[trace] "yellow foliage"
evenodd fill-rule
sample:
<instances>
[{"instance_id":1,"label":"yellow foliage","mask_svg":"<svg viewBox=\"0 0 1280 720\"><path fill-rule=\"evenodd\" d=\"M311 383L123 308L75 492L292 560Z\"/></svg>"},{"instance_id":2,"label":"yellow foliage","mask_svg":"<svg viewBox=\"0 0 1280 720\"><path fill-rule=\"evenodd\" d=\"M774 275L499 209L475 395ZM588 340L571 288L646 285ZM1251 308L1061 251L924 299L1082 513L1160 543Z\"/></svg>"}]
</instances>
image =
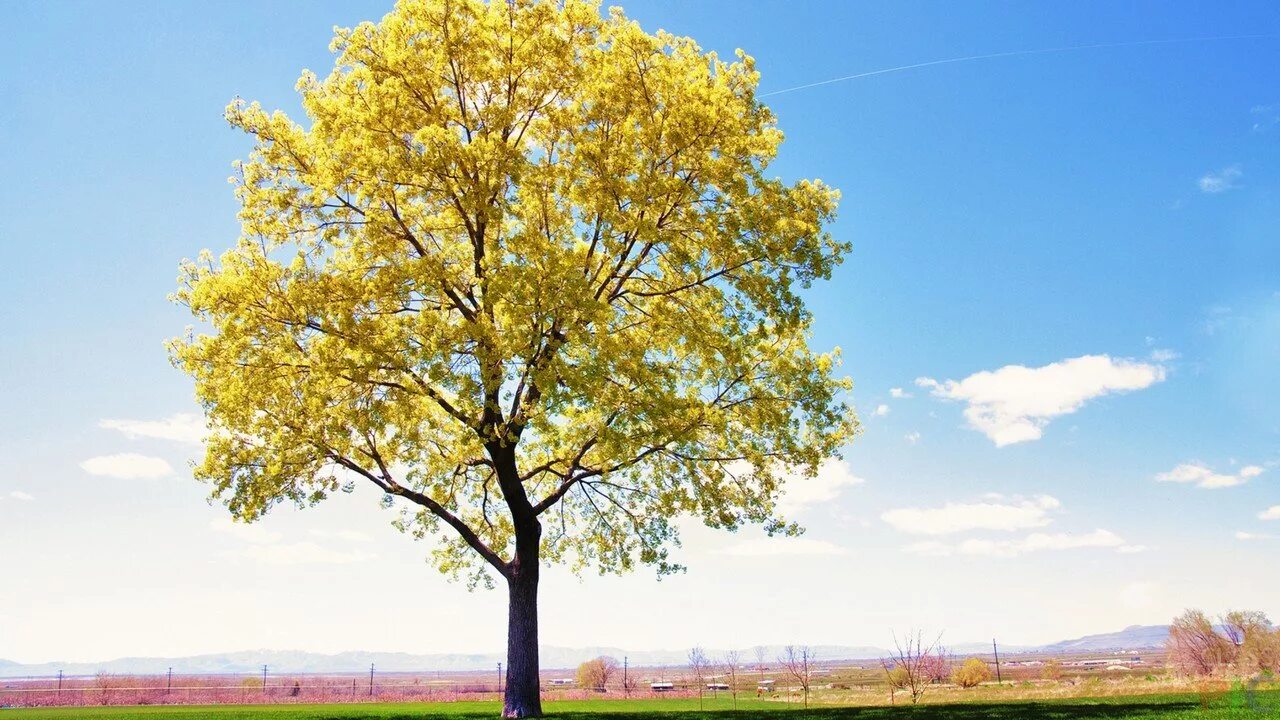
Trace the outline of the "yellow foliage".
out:
<instances>
[{"instance_id":1,"label":"yellow foliage","mask_svg":"<svg viewBox=\"0 0 1280 720\"><path fill-rule=\"evenodd\" d=\"M603 17L596 2L403 0L384 19L335 33L336 68L324 79L306 72L297 84L309 124L237 99L227 108L227 120L257 140L234 180L243 235L232 250L183 264L176 301L190 308L201 328L169 344L174 362L193 376L212 431L196 473L238 518L254 520L280 501L311 505L355 481L372 482L405 511L398 525L418 537L437 536L436 564L445 572L487 582L489 566L505 573L521 538L531 537L541 558L621 573L640 561L668 573L675 516L691 513L717 529L759 522L771 533L800 531L774 512L785 471L815 472L858 428L842 397L850 382L832 375L839 356L809 350L810 316L797 290L829 275L849 248L826 233L839 193L818 181L783 182L766 173L782 139L771 111L757 100L755 62L741 51L732 63L668 33L648 34L617 10Z\"/></svg>"},{"instance_id":2,"label":"yellow foliage","mask_svg":"<svg viewBox=\"0 0 1280 720\"><path fill-rule=\"evenodd\" d=\"M970 688L991 679L991 671L986 662L978 658L969 658L958 668L953 672L952 679L953 683L963 688Z\"/></svg>"}]
</instances>

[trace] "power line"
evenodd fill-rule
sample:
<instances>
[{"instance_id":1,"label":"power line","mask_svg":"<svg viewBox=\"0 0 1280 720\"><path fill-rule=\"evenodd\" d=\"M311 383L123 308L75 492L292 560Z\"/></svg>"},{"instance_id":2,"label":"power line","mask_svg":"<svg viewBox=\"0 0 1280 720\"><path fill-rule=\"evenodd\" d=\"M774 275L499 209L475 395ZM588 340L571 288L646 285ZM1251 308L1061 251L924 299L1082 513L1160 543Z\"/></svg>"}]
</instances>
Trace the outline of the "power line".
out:
<instances>
[{"instance_id":1,"label":"power line","mask_svg":"<svg viewBox=\"0 0 1280 720\"><path fill-rule=\"evenodd\" d=\"M1218 41L1280 38L1278 34L1255 34L1249 35L1213 36L1102 43L992 53L949 58L873 70L762 93L758 97L768 97L840 82L934 66L990 59L1058 53L1098 49L1134 47L1152 45L1189 43Z\"/></svg>"}]
</instances>

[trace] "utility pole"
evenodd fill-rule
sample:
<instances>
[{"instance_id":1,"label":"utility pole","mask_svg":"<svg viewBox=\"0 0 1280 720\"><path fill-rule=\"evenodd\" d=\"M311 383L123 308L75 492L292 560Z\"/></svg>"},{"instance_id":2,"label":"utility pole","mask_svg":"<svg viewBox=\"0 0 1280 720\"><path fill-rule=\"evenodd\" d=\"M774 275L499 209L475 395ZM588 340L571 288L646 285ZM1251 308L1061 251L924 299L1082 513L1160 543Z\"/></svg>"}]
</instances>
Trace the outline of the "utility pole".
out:
<instances>
[{"instance_id":1,"label":"utility pole","mask_svg":"<svg viewBox=\"0 0 1280 720\"><path fill-rule=\"evenodd\" d=\"M171 694L172 684L172 677L173 671L172 667L169 667L167 673L167 679L166 694Z\"/></svg>"},{"instance_id":2,"label":"utility pole","mask_svg":"<svg viewBox=\"0 0 1280 720\"><path fill-rule=\"evenodd\" d=\"M1000 668L1000 664L997 645L996 646L996 641L993 637L993 653L995 658L995 662L997 675L997 680L998 684L1002 682Z\"/></svg>"},{"instance_id":3,"label":"utility pole","mask_svg":"<svg viewBox=\"0 0 1280 720\"><path fill-rule=\"evenodd\" d=\"M263 694L266 694L267 688L267 679L268 667L265 663L262 667L262 690Z\"/></svg>"},{"instance_id":4,"label":"utility pole","mask_svg":"<svg viewBox=\"0 0 1280 720\"><path fill-rule=\"evenodd\" d=\"M373 663L371 663L370 668L369 695L372 697L374 693L374 672L375 668Z\"/></svg>"},{"instance_id":5,"label":"utility pole","mask_svg":"<svg viewBox=\"0 0 1280 720\"><path fill-rule=\"evenodd\" d=\"M499 699L501 699L502 695L502 685L503 681L502 674L502 663L498 661L497 666L497 683Z\"/></svg>"},{"instance_id":6,"label":"utility pole","mask_svg":"<svg viewBox=\"0 0 1280 720\"><path fill-rule=\"evenodd\" d=\"M628 657L624 655L624 676L623 680L624 690L624 697L629 697L628 670Z\"/></svg>"},{"instance_id":7,"label":"utility pole","mask_svg":"<svg viewBox=\"0 0 1280 720\"><path fill-rule=\"evenodd\" d=\"M63 681L63 670L59 670L58 675L58 691L57 695L60 699Z\"/></svg>"}]
</instances>

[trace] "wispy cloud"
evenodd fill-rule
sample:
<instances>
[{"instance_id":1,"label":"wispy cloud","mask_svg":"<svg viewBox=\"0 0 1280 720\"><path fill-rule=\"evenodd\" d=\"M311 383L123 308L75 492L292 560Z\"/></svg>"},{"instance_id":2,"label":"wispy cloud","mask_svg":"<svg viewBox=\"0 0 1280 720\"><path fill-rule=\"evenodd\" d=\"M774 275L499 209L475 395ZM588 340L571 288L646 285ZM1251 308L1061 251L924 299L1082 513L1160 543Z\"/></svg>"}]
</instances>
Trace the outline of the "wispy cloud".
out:
<instances>
[{"instance_id":1,"label":"wispy cloud","mask_svg":"<svg viewBox=\"0 0 1280 720\"><path fill-rule=\"evenodd\" d=\"M1240 531L1235 533L1235 539L1242 541L1261 541L1277 539L1278 536L1270 534Z\"/></svg>"},{"instance_id":2,"label":"wispy cloud","mask_svg":"<svg viewBox=\"0 0 1280 720\"><path fill-rule=\"evenodd\" d=\"M22 501L30 501L34 500L34 496L23 491L15 490L8 493L9 498Z\"/></svg>"},{"instance_id":3,"label":"wispy cloud","mask_svg":"<svg viewBox=\"0 0 1280 720\"><path fill-rule=\"evenodd\" d=\"M207 433L204 419L199 415L187 413L179 413L160 420L102 419L98 424L101 428L117 430L130 439L150 438L190 443L200 443Z\"/></svg>"},{"instance_id":4,"label":"wispy cloud","mask_svg":"<svg viewBox=\"0 0 1280 720\"><path fill-rule=\"evenodd\" d=\"M1208 172L1199 179L1198 186L1202 192L1210 194L1219 194L1238 187L1238 183L1243 174L1240 164L1235 164L1216 171Z\"/></svg>"},{"instance_id":5,"label":"wispy cloud","mask_svg":"<svg viewBox=\"0 0 1280 720\"><path fill-rule=\"evenodd\" d=\"M1265 470L1261 466L1251 465L1243 467L1235 474L1217 473L1203 463L1195 462L1181 464L1169 471L1157 474L1154 479L1159 482L1165 482L1193 484L1197 487L1207 489L1218 489L1232 487L1244 484L1250 479L1262 474Z\"/></svg>"},{"instance_id":6,"label":"wispy cloud","mask_svg":"<svg viewBox=\"0 0 1280 720\"><path fill-rule=\"evenodd\" d=\"M817 555L841 555L846 553L845 549L831 542L803 537L774 537L772 538L758 538L740 541L720 550L719 554L742 557L759 557Z\"/></svg>"},{"instance_id":7,"label":"wispy cloud","mask_svg":"<svg viewBox=\"0 0 1280 720\"><path fill-rule=\"evenodd\" d=\"M912 431L905 434L904 438L908 443L913 445L917 444L920 440L922 436L918 431Z\"/></svg>"},{"instance_id":8,"label":"wispy cloud","mask_svg":"<svg viewBox=\"0 0 1280 720\"><path fill-rule=\"evenodd\" d=\"M1280 104L1269 104L1267 105L1257 105L1251 108L1251 115L1255 118L1251 129L1256 132L1265 132L1274 127L1280 124Z\"/></svg>"},{"instance_id":9,"label":"wispy cloud","mask_svg":"<svg viewBox=\"0 0 1280 720\"><path fill-rule=\"evenodd\" d=\"M875 416L885 416L889 414L891 410L890 406L886 404L879 404L874 410L872 414Z\"/></svg>"},{"instance_id":10,"label":"wispy cloud","mask_svg":"<svg viewBox=\"0 0 1280 720\"><path fill-rule=\"evenodd\" d=\"M914 397L913 395L902 388L898 387L890 388L890 393L891 397L901 399Z\"/></svg>"},{"instance_id":11,"label":"wispy cloud","mask_svg":"<svg viewBox=\"0 0 1280 720\"><path fill-rule=\"evenodd\" d=\"M1103 355L1087 355L1033 368L1020 365L1007 365L996 370L979 372L960 380L938 381L924 376L915 381L918 386L929 389L935 397L967 403L964 413L970 427L983 433L999 447L1040 439L1044 429L1053 418L1076 412L1088 401L1111 394L1143 389L1163 380L1167 374L1165 368L1158 364Z\"/></svg>"},{"instance_id":12,"label":"wispy cloud","mask_svg":"<svg viewBox=\"0 0 1280 720\"><path fill-rule=\"evenodd\" d=\"M904 552L932 556L945 556L960 555L964 556L1013 557L1044 551L1057 551L1090 548L1117 548L1125 546L1124 540L1110 530L1098 529L1092 532L1083 534L1063 533L1033 533L1022 538L1012 540L968 539L955 543L932 541L917 543L904 547Z\"/></svg>"},{"instance_id":13,"label":"wispy cloud","mask_svg":"<svg viewBox=\"0 0 1280 720\"><path fill-rule=\"evenodd\" d=\"M1280 505L1275 505L1259 513L1258 518L1264 520L1280 520Z\"/></svg>"},{"instance_id":14,"label":"wispy cloud","mask_svg":"<svg viewBox=\"0 0 1280 720\"><path fill-rule=\"evenodd\" d=\"M881 514L881 519L899 531L910 534L933 535L943 535L975 530L989 530L1012 531L1045 526L1051 522L1050 512L1060 507L1060 502L1052 496L1040 495L1032 498L1003 501L960 503L948 503L941 507L929 508L910 507L889 510Z\"/></svg>"},{"instance_id":15,"label":"wispy cloud","mask_svg":"<svg viewBox=\"0 0 1280 720\"><path fill-rule=\"evenodd\" d=\"M783 516L791 517L810 506L834 500L846 488L865 483L864 479L853 474L847 464L838 460L830 460L820 465L816 476L810 478L798 473L790 474L785 481L783 493L778 502L778 510Z\"/></svg>"},{"instance_id":16,"label":"wispy cloud","mask_svg":"<svg viewBox=\"0 0 1280 720\"><path fill-rule=\"evenodd\" d=\"M88 474L123 479L152 479L168 476L173 472L169 463L162 459L134 453L120 453L90 458L80 463L80 467Z\"/></svg>"}]
</instances>

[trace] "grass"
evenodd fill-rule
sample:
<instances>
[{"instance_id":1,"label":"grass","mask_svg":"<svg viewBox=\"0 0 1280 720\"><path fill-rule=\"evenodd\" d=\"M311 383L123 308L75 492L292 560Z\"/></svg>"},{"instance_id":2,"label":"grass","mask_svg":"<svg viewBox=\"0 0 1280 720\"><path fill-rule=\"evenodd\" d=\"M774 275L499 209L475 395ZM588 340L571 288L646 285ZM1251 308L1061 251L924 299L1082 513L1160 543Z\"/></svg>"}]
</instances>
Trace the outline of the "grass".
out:
<instances>
[{"instance_id":1,"label":"grass","mask_svg":"<svg viewBox=\"0 0 1280 720\"><path fill-rule=\"evenodd\" d=\"M660 714L664 720L768 720L785 715L791 720L1075 720L1114 720L1134 718L1145 720L1280 720L1280 690L1257 691L1251 698L1238 690L1204 695L1176 694L1004 703L979 702L885 707L815 707L805 710L795 705L740 697L738 710L732 710L727 700L706 701L706 710L699 711L696 699L554 701L545 704L547 716L567 720L588 720L607 716L609 720L640 720ZM455 703L420 703L374 704L44 708L0 710L0 717L16 720L196 720L408 720L426 718L493 720L500 710L496 702L459 702Z\"/></svg>"}]
</instances>

